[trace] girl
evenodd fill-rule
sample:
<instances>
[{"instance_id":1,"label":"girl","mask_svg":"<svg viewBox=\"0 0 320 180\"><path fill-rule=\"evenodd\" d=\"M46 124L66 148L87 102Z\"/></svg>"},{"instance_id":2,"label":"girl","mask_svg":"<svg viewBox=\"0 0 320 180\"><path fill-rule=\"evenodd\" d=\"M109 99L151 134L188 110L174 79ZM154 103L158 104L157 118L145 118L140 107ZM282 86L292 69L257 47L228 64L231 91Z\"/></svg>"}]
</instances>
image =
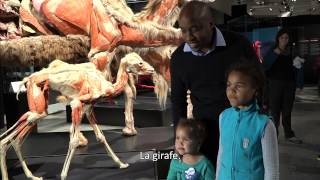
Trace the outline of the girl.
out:
<instances>
[{"instance_id":1,"label":"girl","mask_svg":"<svg viewBox=\"0 0 320 180\"><path fill-rule=\"evenodd\" d=\"M278 148L277 138L275 126L268 116L261 114L257 102L258 96L262 96L262 93L265 80L262 70L255 64L250 64L247 62L241 61L231 67L227 73L227 86L226 91L227 97L232 107L225 110L220 114L219 122L220 124L220 140L217 164L217 180L274 180L279 179L279 171Z\"/></svg>"},{"instance_id":2,"label":"girl","mask_svg":"<svg viewBox=\"0 0 320 180\"><path fill-rule=\"evenodd\" d=\"M205 136L205 129L203 125L199 120L193 119L183 119L179 121L176 130L176 134L175 147L176 153L181 157L178 159L172 159L167 179L170 180L213 180L215 177L214 169L212 164L206 157L199 153L200 148Z\"/></svg>"}]
</instances>

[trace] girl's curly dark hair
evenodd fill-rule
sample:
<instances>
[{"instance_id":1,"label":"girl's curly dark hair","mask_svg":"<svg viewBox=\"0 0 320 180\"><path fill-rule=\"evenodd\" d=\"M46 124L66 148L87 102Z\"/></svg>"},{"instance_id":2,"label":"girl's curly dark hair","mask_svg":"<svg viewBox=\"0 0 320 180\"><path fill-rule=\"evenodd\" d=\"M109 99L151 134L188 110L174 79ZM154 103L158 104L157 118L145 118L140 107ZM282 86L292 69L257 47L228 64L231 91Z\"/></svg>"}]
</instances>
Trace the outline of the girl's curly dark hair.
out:
<instances>
[{"instance_id":1,"label":"girl's curly dark hair","mask_svg":"<svg viewBox=\"0 0 320 180\"><path fill-rule=\"evenodd\" d=\"M266 83L266 79L265 74L262 68L261 64L260 64L253 59L251 60L243 58L242 58L237 62L233 64L232 64L226 72L226 79L227 79L230 73L234 71L239 72L249 77L251 82L250 82L253 87L257 89L256 98L257 99L260 110L262 110L263 100L267 99L266 98L265 89Z\"/></svg>"}]
</instances>

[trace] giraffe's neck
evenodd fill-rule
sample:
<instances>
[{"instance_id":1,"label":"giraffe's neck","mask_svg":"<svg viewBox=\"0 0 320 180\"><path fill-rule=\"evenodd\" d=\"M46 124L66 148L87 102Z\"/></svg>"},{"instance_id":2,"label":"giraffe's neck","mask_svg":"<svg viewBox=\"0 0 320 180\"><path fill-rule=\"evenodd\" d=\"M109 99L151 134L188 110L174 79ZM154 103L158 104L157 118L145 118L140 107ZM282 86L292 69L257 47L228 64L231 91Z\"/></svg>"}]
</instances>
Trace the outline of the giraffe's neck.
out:
<instances>
[{"instance_id":1,"label":"giraffe's neck","mask_svg":"<svg viewBox=\"0 0 320 180\"><path fill-rule=\"evenodd\" d=\"M116 95L120 94L123 90L128 80L128 75L126 71L125 70L125 64L121 63L119 67L118 74L117 72L117 77L116 81L113 85L114 89L114 95Z\"/></svg>"},{"instance_id":2,"label":"giraffe's neck","mask_svg":"<svg viewBox=\"0 0 320 180\"><path fill-rule=\"evenodd\" d=\"M180 9L178 6L179 4L179 0L154 0L152 1L148 1L150 2L146 5L145 10L140 13L138 13L141 18L144 19L155 22L162 25L166 25L173 26L173 24L177 19Z\"/></svg>"}]
</instances>

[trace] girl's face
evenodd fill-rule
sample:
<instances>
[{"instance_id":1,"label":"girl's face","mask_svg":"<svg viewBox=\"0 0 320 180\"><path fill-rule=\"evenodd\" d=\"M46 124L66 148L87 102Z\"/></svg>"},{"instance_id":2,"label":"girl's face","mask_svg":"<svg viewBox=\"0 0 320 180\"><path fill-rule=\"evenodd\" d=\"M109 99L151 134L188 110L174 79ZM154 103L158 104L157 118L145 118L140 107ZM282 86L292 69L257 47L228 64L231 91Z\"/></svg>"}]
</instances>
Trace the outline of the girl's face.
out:
<instances>
[{"instance_id":1,"label":"girl's face","mask_svg":"<svg viewBox=\"0 0 320 180\"><path fill-rule=\"evenodd\" d=\"M182 127L183 128L179 127L176 130L175 148L178 154L183 156L183 155L187 154L194 153L194 143L197 143L192 139L190 138L187 132L187 129Z\"/></svg>"},{"instance_id":2,"label":"girl's face","mask_svg":"<svg viewBox=\"0 0 320 180\"><path fill-rule=\"evenodd\" d=\"M250 78L242 73L237 71L231 71L228 76L226 92L229 101L231 105L231 106L239 108L244 108L248 106L252 101L255 95L256 91L256 90L251 84Z\"/></svg>"},{"instance_id":3,"label":"girl's face","mask_svg":"<svg viewBox=\"0 0 320 180\"><path fill-rule=\"evenodd\" d=\"M288 34L285 33L281 35L281 37L280 35L278 39L279 43L279 47L281 48L285 48L288 44L289 40L289 38Z\"/></svg>"}]
</instances>

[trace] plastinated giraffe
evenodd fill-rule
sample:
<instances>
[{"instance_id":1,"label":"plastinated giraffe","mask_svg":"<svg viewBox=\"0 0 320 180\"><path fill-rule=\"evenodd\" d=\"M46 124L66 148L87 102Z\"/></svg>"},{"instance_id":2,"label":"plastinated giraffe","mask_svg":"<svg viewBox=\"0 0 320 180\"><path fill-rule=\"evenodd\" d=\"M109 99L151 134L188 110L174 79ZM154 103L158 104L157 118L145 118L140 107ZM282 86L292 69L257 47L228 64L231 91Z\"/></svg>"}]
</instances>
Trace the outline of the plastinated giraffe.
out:
<instances>
[{"instance_id":1,"label":"plastinated giraffe","mask_svg":"<svg viewBox=\"0 0 320 180\"><path fill-rule=\"evenodd\" d=\"M140 21L136 18L134 18L133 13L123 0L83 0L79 1L75 0L22 0L20 10L20 16L23 22L32 26L39 32L45 34L54 34L50 29L55 28L61 35L78 34L90 36L91 42L91 48L88 56L91 62L95 64L99 70L103 70L111 57L111 52L119 45L125 45L133 47L151 47L167 44L179 44L181 37L181 30L170 27L162 26L151 21ZM23 30L30 30L30 26L24 25ZM104 55L99 53L104 51Z\"/></svg>"},{"instance_id":2,"label":"plastinated giraffe","mask_svg":"<svg viewBox=\"0 0 320 180\"><path fill-rule=\"evenodd\" d=\"M72 157L73 157L76 149L83 142L83 136L80 132L79 126L83 115L86 115L95 133L97 140L104 145L105 149L115 162L122 168L128 167L128 164L122 162L115 154L107 142L105 137L99 128L93 112L93 105L99 98L115 96L123 91L129 77L129 73L141 75L151 74L154 72L154 68L144 61L135 53L130 53L124 57L121 61L117 76L117 81L113 84L105 79L104 75L96 69L95 65L91 63L74 64L70 64L57 60L53 61L48 67L32 74L24 79L22 83L27 85L27 94L29 109L15 124L0 136L0 155L2 180L8 180L8 176L6 164L6 153L9 147L13 146L22 166L24 172L29 179L38 180L43 178L34 176L27 166L22 155L21 148L23 141L38 121L47 116L48 94L49 89L56 90L69 99L72 110L72 122L70 130L70 139L68 151L61 175L62 180L66 179Z\"/></svg>"}]
</instances>

